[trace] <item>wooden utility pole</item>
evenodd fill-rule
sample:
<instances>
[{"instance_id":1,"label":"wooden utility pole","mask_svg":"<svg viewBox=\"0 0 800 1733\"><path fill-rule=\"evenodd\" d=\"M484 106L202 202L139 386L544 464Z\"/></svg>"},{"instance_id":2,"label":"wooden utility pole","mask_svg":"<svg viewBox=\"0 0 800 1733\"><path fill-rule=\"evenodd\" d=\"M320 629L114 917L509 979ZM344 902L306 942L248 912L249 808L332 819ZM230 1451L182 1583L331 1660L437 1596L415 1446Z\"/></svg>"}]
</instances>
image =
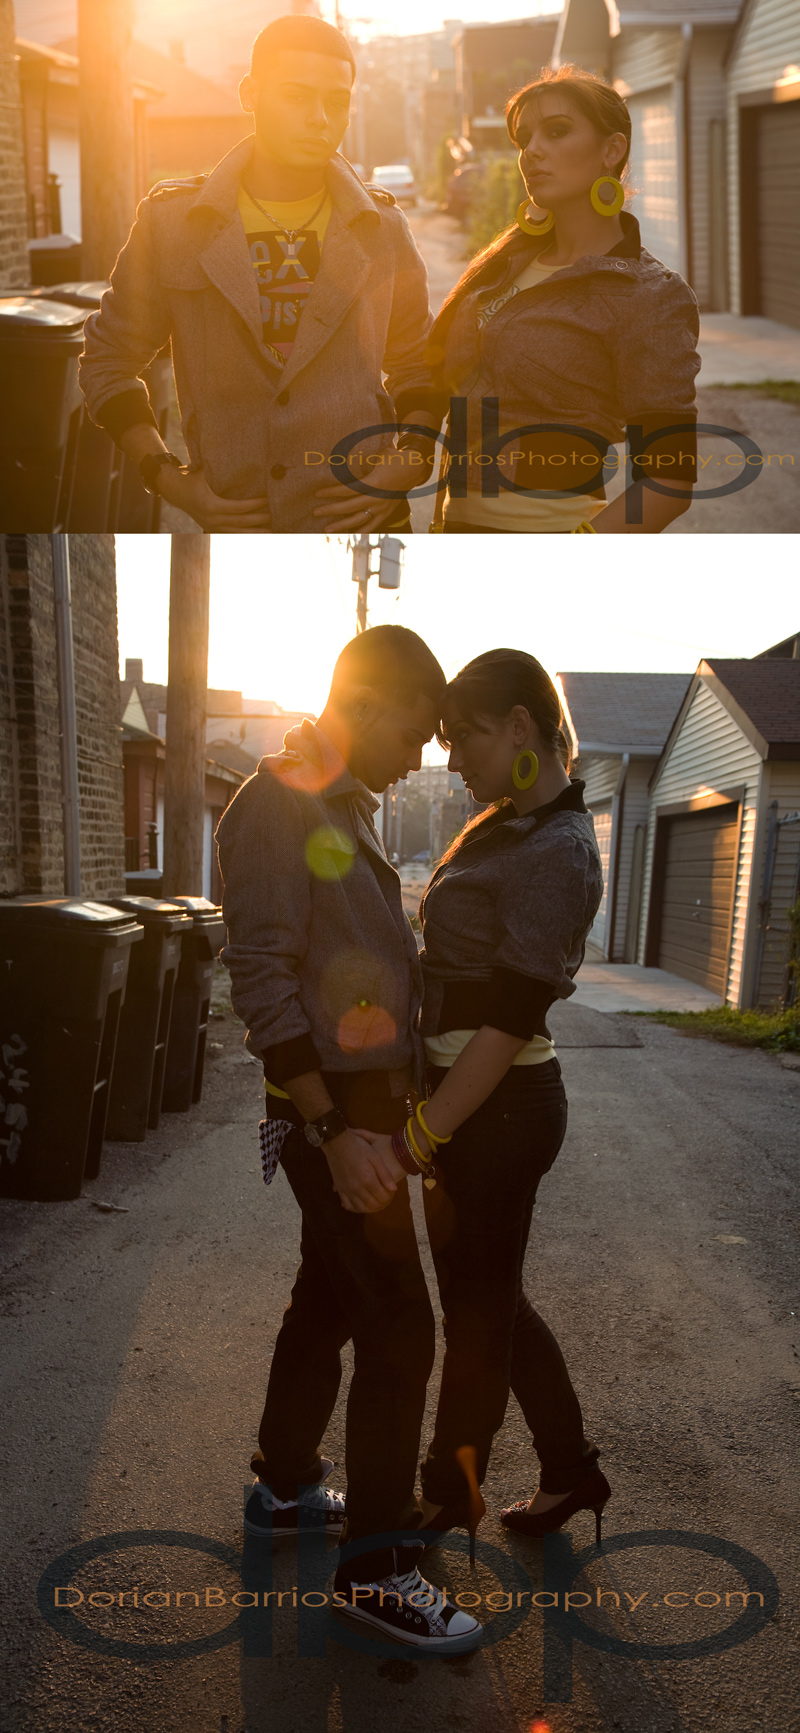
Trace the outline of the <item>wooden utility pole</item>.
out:
<instances>
[{"instance_id":1,"label":"wooden utility pole","mask_svg":"<svg viewBox=\"0 0 800 1733\"><path fill-rule=\"evenodd\" d=\"M200 534L181 534L172 537L169 624L169 654L166 733L163 895L203 895L203 836L204 824L210 568L210 536Z\"/></svg>"},{"instance_id":2,"label":"wooden utility pole","mask_svg":"<svg viewBox=\"0 0 800 1733\"><path fill-rule=\"evenodd\" d=\"M80 92L80 149L82 232L82 276L93 281L107 277L128 234L135 212L135 151L133 94L130 55L133 20L133 0L78 0L78 45Z\"/></svg>"}]
</instances>

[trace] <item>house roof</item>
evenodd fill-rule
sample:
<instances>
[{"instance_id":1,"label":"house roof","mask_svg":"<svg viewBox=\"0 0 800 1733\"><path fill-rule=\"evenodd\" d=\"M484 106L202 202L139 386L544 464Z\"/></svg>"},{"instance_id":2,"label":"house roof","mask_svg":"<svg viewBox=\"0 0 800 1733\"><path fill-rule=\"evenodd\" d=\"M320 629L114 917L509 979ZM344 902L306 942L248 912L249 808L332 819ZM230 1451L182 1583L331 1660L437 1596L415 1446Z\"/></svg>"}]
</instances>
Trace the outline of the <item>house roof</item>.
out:
<instances>
[{"instance_id":1,"label":"house roof","mask_svg":"<svg viewBox=\"0 0 800 1733\"><path fill-rule=\"evenodd\" d=\"M656 757L661 753L690 682L688 674L589 671L560 673L560 677L581 752L629 753L638 757Z\"/></svg>"},{"instance_id":2,"label":"house roof","mask_svg":"<svg viewBox=\"0 0 800 1733\"><path fill-rule=\"evenodd\" d=\"M701 24L735 24L741 10L742 0L619 0L619 12L620 22L623 27L637 24L672 25L684 23Z\"/></svg>"},{"instance_id":3,"label":"house roof","mask_svg":"<svg viewBox=\"0 0 800 1733\"><path fill-rule=\"evenodd\" d=\"M768 658L753 659L712 659L701 662L698 672L716 692L764 758L773 759L800 759L800 659Z\"/></svg>"},{"instance_id":4,"label":"house roof","mask_svg":"<svg viewBox=\"0 0 800 1733\"><path fill-rule=\"evenodd\" d=\"M130 50L130 69L137 82L146 81L158 91L151 113L154 118L184 119L235 116L241 120L243 137L250 130L247 118L241 108L236 90L228 88L194 71L177 57L162 54L145 43L133 40ZM77 51L77 39L73 37L59 44L60 49L74 55Z\"/></svg>"},{"instance_id":5,"label":"house roof","mask_svg":"<svg viewBox=\"0 0 800 1733\"><path fill-rule=\"evenodd\" d=\"M259 760L233 742L223 740L209 742L207 746L208 755L218 763L246 778L255 773Z\"/></svg>"},{"instance_id":6,"label":"house roof","mask_svg":"<svg viewBox=\"0 0 800 1733\"><path fill-rule=\"evenodd\" d=\"M20 68L38 68L50 81L71 85L77 88L79 83L79 62L76 55L77 39L72 39L56 48L18 37L15 42L15 50L20 62ZM134 94L137 98L152 101L161 97L163 93L159 84L150 81L149 77L132 62L131 69L131 81Z\"/></svg>"}]
</instances>

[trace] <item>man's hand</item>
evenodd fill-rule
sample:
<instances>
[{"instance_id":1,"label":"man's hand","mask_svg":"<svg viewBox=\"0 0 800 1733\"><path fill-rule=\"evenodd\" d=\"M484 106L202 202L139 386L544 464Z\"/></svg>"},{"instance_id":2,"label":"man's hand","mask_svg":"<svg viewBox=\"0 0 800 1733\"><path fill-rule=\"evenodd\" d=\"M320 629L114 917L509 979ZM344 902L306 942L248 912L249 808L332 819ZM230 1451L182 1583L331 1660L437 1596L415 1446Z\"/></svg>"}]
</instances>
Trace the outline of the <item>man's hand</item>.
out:
<instances>
[{"instance_id":1,"label":"man's hand","mask_svg":"<svg viewBox=\"0 0 800 1733\"><path fill-rule=\"evenodd\" d=\"M322 532L340 532L346 530L374 531L396 512L400 496L428 481L433 467L434 447L432 443L429 459L414 450L390 448L382 453L383 463L359 464L357 453L351 455L349 466L353 475L373 487L391 490L396 497L385 499L361 493L345 482L330 484L317 490L318 500L329 502L315 507L314 517L327 520L319 525Z\"/></svg>"},{"instance_id":2,"label":"man's hand","mask_svg":"<svg viewBox=\"0 0 800 1733\"><path fill-rule=\"evenodd\" d=\"M366 1140L364 1134L349 1129L338 1137L325 1144L324 1151L332 1176L334 1185L344 1209L354 1213L376 1213L389 1205L404 1171L392 1153L390 1139L388 1153L376 1151Z\"/></svg>"},{"instance_id":3,"label":"man's hand","mask_svg":"<svg viewBox=\"0 0 800 1733\"><path fill-rule=\"evenodd\" d=\"M164 499L187 514L204 530L210 532L222 531L246 533L269 530L271 523L267 500L263 498L247 500L229 500L215 494L209 485L202 471L193 471L164 464L161 468L158 477L158 491Z\"/></svg>"}]
</instances>

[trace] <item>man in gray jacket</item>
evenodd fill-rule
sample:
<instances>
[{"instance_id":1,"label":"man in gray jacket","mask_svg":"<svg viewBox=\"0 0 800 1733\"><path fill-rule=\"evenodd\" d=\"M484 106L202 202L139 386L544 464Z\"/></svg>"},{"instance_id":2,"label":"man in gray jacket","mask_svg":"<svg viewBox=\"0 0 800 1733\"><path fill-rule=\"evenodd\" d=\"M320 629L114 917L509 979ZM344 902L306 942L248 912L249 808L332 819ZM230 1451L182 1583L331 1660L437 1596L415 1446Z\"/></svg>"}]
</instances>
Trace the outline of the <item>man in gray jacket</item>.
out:
<instances>
[{"instance_id":1,"label":"man in gray jacket","mask_svg":"<svg viewBox=\"0 0 800 1733\"><path fill-rule=\"evenodd\" d=\"M481 1632L477 1622L430 1589L415 1568L423 1543L389 1544L390 1532L417 1527L420 1513L414 1495L421 1421L434 1352L434 1323L411 1216L406 1175L394 1156L379 1157L359 1130L392 1132L405 1124L421 1083L421 1055L418 1028L421 982L416 943L402 905L400 883L372 820L379 803L373 796L417 768L438 720L445 675L425 643L406 628L382 625L352 640L337 660L330 696L316 726L307 721L287 735L284 753L265 758L222 816L217 832L228 943L221 956L231 973L233 1008L247 1025L246 1045L264 1062L269 1117L287 1123L280 1161L302 1212L301 1265L275 1346L253 1468L258 1476L244 1516L251 1533L297 1533L304 1519L297 1489L321 1484L331 1466L318 1451L340 1389L342 1345L353 1339L354 1371L347 1406L346 1451L348 1491L336 1590L345 1610L415 1645L450 1654L474 1645ZM339 1532L344 1512L338 1493L317 1494L329 1528Z\"/></svg>"},{"instance_id":2,"label":"man in gray jacket","mask_svg":"<svg viewBox=\"0 0 800 1733\"><path fill-rule=\"evenodd\" d=\"M407 489L429 479L435 447L422 430L441 425L424 352L430 316L426 271L404 216L390 192L365 186L338 150L348 127L354 59L344 35L317 17L289 16L277 19L258 36L239 95L256 128L206 176L158 184L142 202L98 312L87 319L80 376L89 414L140 467L144 485L183 510L206 530L298 532L403 527L408 521ZM191 461L185 468L164 445L140 374L165 343L171 343L183 432ZM347 461L334 450L340 441L369 428ZM382 489L386 497L367 495L347 484L350 476ZM394 444L396 418L417 425L405 429Z\"/></svg>"}]
</instances>

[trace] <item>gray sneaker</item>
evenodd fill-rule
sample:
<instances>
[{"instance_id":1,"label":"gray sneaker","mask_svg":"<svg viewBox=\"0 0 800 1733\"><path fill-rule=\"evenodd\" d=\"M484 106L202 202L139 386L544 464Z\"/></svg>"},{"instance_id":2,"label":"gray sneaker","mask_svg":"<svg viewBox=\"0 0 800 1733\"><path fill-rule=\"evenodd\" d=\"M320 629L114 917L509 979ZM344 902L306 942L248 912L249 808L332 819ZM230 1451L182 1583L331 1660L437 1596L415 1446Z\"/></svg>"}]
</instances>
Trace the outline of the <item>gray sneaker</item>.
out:
<instances>
[{"instance_id":1,"label":"gray sneaker","mask_svg":"<svg viewBox=\"0 0 800 1733\"><path fill-rule=\"evenodd\" d=\"M341 1493L326 1488L321 1481L317 1486L309 1488L301 1503L296 1500L282 1501L275 1496L270 1486L256 1478L243 1515L245 1532L272 1539L296 1536L305 1529L316 1528L320 1519L316 1513L324 1512L326 1532L338 1538L345 1520L345 1498ZM334 1467L332 1461L323 1458L324 1480ZM315 1512L309 1521L304 1519L304 1512Z\"/></svg>"},{"instance_id":2,"label":"gray sneaker","mask_svg":"<svg viewBox=\"0 0 800 1733\"><path fill-rule=\"evenodd\" d=\"M482 1639L482 1627L471 1614L455 1606L447 1599L446 1594L423 1578L416 1566L404 1574L394 1573L370 1584L346 1582L337 1572L333 1605L338 1614L344 1618L366 1624L404 1644L442 1655L454 1655L468 1652L479 1646Z\"/></svg>"}]
</instances>

